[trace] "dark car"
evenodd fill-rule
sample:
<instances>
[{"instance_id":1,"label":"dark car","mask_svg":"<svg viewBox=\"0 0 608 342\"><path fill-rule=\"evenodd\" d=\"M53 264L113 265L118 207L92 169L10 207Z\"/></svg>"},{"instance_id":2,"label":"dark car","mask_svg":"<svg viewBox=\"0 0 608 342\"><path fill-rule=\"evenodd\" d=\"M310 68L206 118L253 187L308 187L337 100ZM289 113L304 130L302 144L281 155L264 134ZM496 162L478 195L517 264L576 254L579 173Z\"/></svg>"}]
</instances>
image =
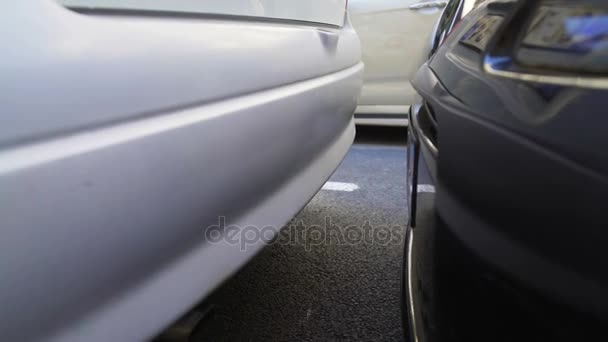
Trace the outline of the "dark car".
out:
<instances>
[{"instance_id":1,"label":"dark car","mask_svg":"<svg viewBox=\"0 0 608 342\"><path fill-rule=\"evenodd\" d=\"M411 341L561 341L607 340L608 306L608 92L608 2L588 0L572 1L453 1L448 3L436 35L437 49L426 64L420 69L413 83L421 97L419 103L411 108L408 151L408 184L411 214L405 253L403 281L405 321Z\"/></svg>"}]
</instances>

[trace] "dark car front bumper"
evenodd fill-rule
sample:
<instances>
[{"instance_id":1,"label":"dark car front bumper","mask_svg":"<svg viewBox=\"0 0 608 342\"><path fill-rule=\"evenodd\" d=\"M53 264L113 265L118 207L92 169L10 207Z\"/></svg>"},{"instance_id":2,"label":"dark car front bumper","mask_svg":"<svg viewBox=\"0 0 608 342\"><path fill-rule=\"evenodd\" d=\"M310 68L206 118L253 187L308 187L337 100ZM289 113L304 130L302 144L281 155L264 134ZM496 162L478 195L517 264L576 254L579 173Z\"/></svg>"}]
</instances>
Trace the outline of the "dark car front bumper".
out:
<instances>
[{"instance_id":1,"label":"dark car front bumper","mask_svg":"<svg viewBox=\"0 0 608 342\"><path fill-rule=\"evenodd\" d=\"M580 255L570 255L566 249L556 254L550 243L562 244L572 238L573 231L549 217L532 216L523 209L538 207L543 211L545 203L536 203L533 195L555 182L566 184L581 177L570 165L499 127L475 118L441 84L431 69L425 65L418 74L416 85L422 97L421 102L411 108L408 147L408 180L410 215L404 262L404 299L409 319L410 331L414 341L459 341L568 340L607 335L599 329L607 311L605 291L595 272L579 267ZM521 188L516 184L526 184L536 179L541 190ZM434 138L428 122L429 116L438 123ZM552 172L544 184L538 170ZM572 250L582 250L580 246L573 246ZM508 219L513 214L517 220ZM597 184L598 192L603 185Z\"/></svg>"}]
</instances>

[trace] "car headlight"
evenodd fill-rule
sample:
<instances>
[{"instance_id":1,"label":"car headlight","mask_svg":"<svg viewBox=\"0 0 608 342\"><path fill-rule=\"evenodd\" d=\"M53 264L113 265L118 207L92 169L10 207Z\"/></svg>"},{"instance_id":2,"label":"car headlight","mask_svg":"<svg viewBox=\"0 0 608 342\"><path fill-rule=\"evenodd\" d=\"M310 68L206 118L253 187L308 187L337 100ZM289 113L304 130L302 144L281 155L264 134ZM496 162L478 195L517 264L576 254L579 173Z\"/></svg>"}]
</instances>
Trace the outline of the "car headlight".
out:
<instances>
[{"instance_id":1,"label":"car headlight","mask_svg":"<svg viewBox=\"0 0 608 342\"><path fill-rule=\"evenodd\" d=\"M542 0L537 2L519 1L520 7L505 23L484 52L484 70L491 74L524 81L547 84L603 89L608 87L608 2L599 0L566 1L562 0Z\"/></svg>"},{"instance_id":2,"label":"car headlight","mask_svg":"<svg viewBox=\"0 0 608 342\"><path fill-rule=\"evenodd\" d=\"M608 71L608 4L604 1L578 1L574 2L554 1L542 1L534 11L522 36L515 56L516 62L525 66L567 71L595 73Z\"/></svg>"}]
</instances>

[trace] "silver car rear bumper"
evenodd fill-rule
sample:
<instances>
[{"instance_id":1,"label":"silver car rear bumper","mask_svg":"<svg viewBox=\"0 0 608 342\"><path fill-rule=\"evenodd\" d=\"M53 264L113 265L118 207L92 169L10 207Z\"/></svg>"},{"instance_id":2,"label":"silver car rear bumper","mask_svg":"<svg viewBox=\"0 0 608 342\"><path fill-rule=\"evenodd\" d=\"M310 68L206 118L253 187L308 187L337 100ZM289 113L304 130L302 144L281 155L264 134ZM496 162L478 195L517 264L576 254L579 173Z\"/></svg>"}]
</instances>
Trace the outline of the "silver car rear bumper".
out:
<instances>
[{"instance_id":1,"label":"silver car rear bumper","mask_svg":"<svg viewBox=\"0 0 608 342\"><path fill-rule=\"evenodd\" d=\"M299 211L323 184L343 159L354 138L353 112L361 85L362 63L343 70L317 78L205 104L35 142L0 151L0 216L2 220L0 248L0 301L5 308L16 309L1 316L0 329L7 340L30 339L108 341L145 339L152 336L207 294L254 255L265 244L261 239L244 246L224 241L210 243L204 232L225 217L226 224L241 227L274 227L275 232ZM138 318L133 326L131 318Z\"/></svg>"}]
</instances>

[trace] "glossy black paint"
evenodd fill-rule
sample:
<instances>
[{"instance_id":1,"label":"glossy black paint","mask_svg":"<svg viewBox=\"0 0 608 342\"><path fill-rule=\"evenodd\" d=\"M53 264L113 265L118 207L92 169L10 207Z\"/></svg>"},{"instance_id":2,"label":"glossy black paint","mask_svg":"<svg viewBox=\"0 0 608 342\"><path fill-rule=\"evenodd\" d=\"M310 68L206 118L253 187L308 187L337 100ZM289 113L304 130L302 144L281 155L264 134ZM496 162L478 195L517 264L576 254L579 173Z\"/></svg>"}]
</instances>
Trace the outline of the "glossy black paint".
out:
<instances>
[{"instance_id":1,"label":"glossy black paint","mask_svg":"<svg viewBox=\"0 0 608 342\"><path fill-rule=\"evenodd\" d=\"M608 164L608 118L605 114L608 103L608 90L524 81L490 74L483 68L484 57L496 44L511 22L533 10L516 1L482 4L462 20L416 77L414 84L422 98L420 105L412 107L409 132L408 184L413 184L410 199L412 221L408 230L404 266L404 299L413 341L607 340L608 334L603 327L608 321ZM461 39L473 25L486 16L502 17L487 48L475 48L462 43ZM429 116L436 122L436 139L424 122ZM434 185L436 192L414 191L422 185ZM425 137L435 145L437 153L425 141Z\"/></svg>"}]
</instances>

